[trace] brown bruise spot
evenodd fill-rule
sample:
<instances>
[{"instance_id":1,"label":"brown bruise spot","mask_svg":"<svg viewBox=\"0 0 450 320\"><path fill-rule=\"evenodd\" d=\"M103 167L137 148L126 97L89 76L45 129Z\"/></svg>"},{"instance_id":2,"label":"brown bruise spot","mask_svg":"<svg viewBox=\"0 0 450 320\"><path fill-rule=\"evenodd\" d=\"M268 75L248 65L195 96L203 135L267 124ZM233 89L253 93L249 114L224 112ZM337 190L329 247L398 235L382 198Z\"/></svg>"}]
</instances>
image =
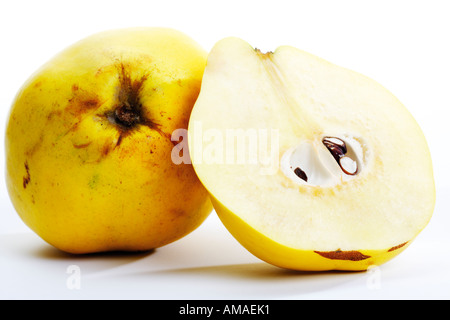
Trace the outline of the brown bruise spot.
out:
<instances>
[{"instance_id":1,"label":"brown bruise spot","mask_svg":"<svg viewBox=\"0 0 450 320\"><path fill-rule=\"evenodd\" d=\"M406 245L409 241L407 241L403 243L393 247L388 250L388 252L391 252L396 250Z\"/></svg>"},{"instance_id":2,"label":"brown bruise spot","mask_svg":"<svg viewBox=\"0 0 450 320\"><path fill-rule=\"evenodd\" d=\"M108 140L103 146L101 150L101 157L106 157L109 153L111 150L111 144Z\"/></svg>"},{"instance_id":3,"label":"brown bruise spot","mask_svg":"<svg viewBox=\"0 0 450 320\"><path fill-rule=\"evenodd\" d=\"M114 148L119 147L121 143L124 136L124 134L122 133L120 133L118 138L117 139L116 143Z\"/></svg>"},{"instance_id":4,"label":"brown bruise spot","mask_svg":"<svg viewBox=\"0 0 450 320\"><path fill-rule=\"evenodd\" d=\"M26 188L29 183L31 179L29 169L28 163L27 160L24 164L25 170L26 170L26 174L23 178L23 188L26 189Z\"/></svg>"},{"instance_id":5,"label":"brown bruise spot","mask_svg":"<svg viewBox=\"0 0 450 320\"><path fill-rule=\"evenodd\" d=\"M85 109L89 110L90 109L96 108L99 102L97 99L87 99L89 100L82 101L82 103L85 108Z\"/></svg>"},{"instance_id":6,"label":"brown bruise spot","mask_svg":"<svg viewBox=\"0 0 450 320\"><path fill-rule=\"evenodd\" d=\"M80 149L88 147L92 142L93 141L89 141L89 142L82 144L73 144L73 147L77 149Z\"/></svg>"},{"instance_id":7,"label":"brown bruise spot","mask_svg":"<svg viewBox=\"0 0 450 320\"><path fill-rule=\"evenodd\" d=\"M47 116L47 121L51 121L53 118L58 117L62 115L62 111L58 109L59 110L54 110L50 111L48 115Z\"/></svg>"},{"instance_id":8,"label":"brown bruise spot","mask_svg":"<svg viewBox=\"0 0 450 320\"><path fill-rule=\"evenodd\" d=\"M35 152L39 149L42 144L44 140L44 133L43 131L40 135L38 141L33 144L31 148L26 151L25 154L28 158L29 157L33 156Z\"/></svg>"},{"instance_id":9,"label":"brown bruise spot","mask_svg":"<svg viewBox=\"0 0 450 320\"><path fill-rule=\"evenodd\" d=\"M95 74L95 77L97 77L103 73L105 68L106 67L102 67L98 68Z\"/></svg>"},{"instance_id":10,"label":"brown bruise spot","mask_svg":"<svg viewBox=\"0 0 450 320\"><path fill-rule=\"evenodd\" d=\"M72 97L68 101L65 111L79 118L84 114L91 111L96 109L102 105L102 103L96 94L82 89L77 84L73 84L71 90L72 88Z\"/></svg>"},{"instance_id":11,"label":"brown bruise spot","mask_svg":"<svg viewBox=\"0 0 450 320\"><path fill-rule=\"evenodd\" d=\"M370 256L365 255L358 251L342 251L338 249L339 250L333 251L313 251L316 253L320 255L325 258L335 260L340 260L359 261L364 260L370 258Z\"/></svg>"},{"instance_id":12,"label":"brown bruise spot","mask_svg":"<svg viewBox=\"0 0 450 320\"><path fill-rule=\"evenodd\" d=\"M172 217L171 221L173 221L177 218L186 216L186 214L185 210L181 209L175 208L174 209L170 209L169 212L170 212Z\"/></svg>"},{"instance_id":13,"label":"brown bruise spot","mask_svg":"<svg viewBox=\"0 0 450 320\"><path fill-rule=\"evenodd\" d=\"M60 117L62 115L62 111L58 109L57 110L53 110L48 113L46 118L46 122L43 129L42 130L37 141L25 152L26 157L30 157L33 156L36 151L40 148L44 141L44 137L46 133L46 127L50 122L54 120L54 118Z\"/></svg>"}]
</instances>

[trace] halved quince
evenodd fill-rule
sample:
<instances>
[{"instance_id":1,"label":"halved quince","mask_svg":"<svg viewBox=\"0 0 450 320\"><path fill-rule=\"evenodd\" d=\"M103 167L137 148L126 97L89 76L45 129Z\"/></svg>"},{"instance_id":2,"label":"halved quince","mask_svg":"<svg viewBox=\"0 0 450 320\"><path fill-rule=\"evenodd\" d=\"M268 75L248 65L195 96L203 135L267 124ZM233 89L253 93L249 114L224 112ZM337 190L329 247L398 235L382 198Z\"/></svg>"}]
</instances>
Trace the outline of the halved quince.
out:
<instances>
[{"instance_id":1,"label":"halved quince","mask_svg":"<svg viewBox=\"0 0 450 320\"><path fill-rule=\"evenodd\" d=\"M199 97L191 114L189 126L189 147L191 159L198 176L211 195L216 212L230 233L247 249L262 260L280 267L301 270L364 270L373 265L380 265L402 252L429 222L434 208L435 190L431 158L425 137L416 121L405 107L389 91L373 80L356 72L335 65L311 54L289 46L281 46L273 52L262 53L241 39L230 37L219 41L210 51Z\"/></svg>"}]
</instances>

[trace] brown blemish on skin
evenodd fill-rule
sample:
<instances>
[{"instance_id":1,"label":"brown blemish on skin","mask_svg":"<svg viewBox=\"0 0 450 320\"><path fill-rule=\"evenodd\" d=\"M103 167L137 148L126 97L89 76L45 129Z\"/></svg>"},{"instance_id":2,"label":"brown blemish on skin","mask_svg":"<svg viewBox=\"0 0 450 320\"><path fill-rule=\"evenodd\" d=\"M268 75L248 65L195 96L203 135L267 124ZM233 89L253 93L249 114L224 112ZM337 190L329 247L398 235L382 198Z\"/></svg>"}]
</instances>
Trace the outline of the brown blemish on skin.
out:
<instances>
[{"instance_id":1,"label":"brown blemish on skin","mask_svg":"<svg viewBox=\"0 0 450 320\"><path fill-rule=\"evenodd\" d=\"M48 113L47 117L47 121L39 136L38 140L33 144L31 148L28 149L25 153L26 157L30 157L39 149L42 144L44 140L44 136L46 132L46 127L50 121L52 121L55 117L59 117L62 115L62 111L58 109L57 110L53 110Z\"/></svg>"},{"instance_id":2,"label":"brown blemish on skin","mask_svg":"<svg viewBox=\"0 0 450 320\"><path fill-rule=\"evenodd\" d=\"M396 250L406 245L409 241L407 241L403 243L393 247L388 250L388 252L391 252Z\"/></svg>"},{"instance_id":3,"label":"brown blemish on skin","mask_svg":"<svg viewBox=\"0 0 450 320\"><path fill-rule=\"evenodd\" d=\"M72 97L68 101L65 111L70 113L77 117L81 117L85 113L96 109L101 106L102 102L101 102L96 94L82 89L76 84L73 84L71 90L72 88Z\"/></svg>"},{"instance_id":4,"label":"brown blemish on skin","mask_svg":"<svg viewBox=\"0 0 450 320\"><path fill-rule=\"evenodd\" d=\"M82 102L83 106L87 109L92 109L96 107L99 102L97 99L91 99L83 101Z\"/></svg>"},{"instance_id":5,"label":"brown blemish on skin","mask_svg":"<svg viewBox=\"0 0 450 320\"><path fill-rule=\"evenodd\" d=\"M186 214L186 213L183 209L173 208L175 209L170 209L170 213L172 217L171 221L174 221L176 218L185 216Z\"/></svg>"},{"instance_id":6,"label":"brown blemish on skin","mask_svg":"<svg viewBox=\"0 0 450 320\"><path fill-rule=\"evenodd\" d=\"M322 257L334 260L340 260L359 261L364 260L370 258L370 256L365 255L358 251L342 251L338 249L339 250L333 251L328 251L324 252L320 251L313 251L316 253L322 256Z\"/></svg>"},{"instance_id":7,"label":"brown blemish on skin","mask_svg":"<svg viewBox=\"0 0 450 320\"><path fill-rule=\"evenodd\" d=\"M102 67L98 69L97 70L95 74L96 77L100 75L100 73L101 75L103 71L103 67Z\"/></svg>"},{"instance_id":8,"label":"brown blemish on skin","mask_svg":"<svg viewBox=\"0 0 450 320\"><path fill-rule=\"evenodd\" d=\"M55 117L60 116L61 116L62 112L61 110L52 110L47 116L47 120L50 121Z\"/></svg>"},{"instance_id":9,"label":"brown blemish on skin","mask_svg":"<svg viewBox=\"0 0 450 320\"><path fill-rule=\"evenodd\" d=\"M111 149L111 144L107 141L103 146L101 151L101 155L102 157L106 157L110 151Z\"/></svg>"},{"instance_id":10,"label":"brown blemish on skin","mask_svg":"<svg viewBox=\"0 0 450 320\"><path fill-rule=\"evenodd\" d=\"M120 133L118 138L117 140L114 148L119 147L121 143L123 138L123 135L124 134Z\"/></svg>"},{"instance_id":11,"label":"brown blemish on skin","mask_svg":"<svg viewBox=\"0 0 450 320\"><path fill-rule=\"evenodd\" d=\"M29 168L27 160L24 164L26 172L26 176L23 177L23 188L26 189L26 188L29 183L31 179L29 169Z\"/></svg>"},{"instance_id":12,"label":"brown blemish on skin","mask_svg":"<svg viewBox=\"0 0 450 320\"><path fill-rule=\"evenodd\" d=\"M73 84L71 88L72 92L72 95L64 109L65 110L58 110L54 111L49 114L48 119L49 120L55 115L67 117L64 121L70 123L66 132L65 135L78 129L79 125L83 120L85 114L94 111L100 107L104 102L100 100L98 96L94 93L90 91L86 91L77 84Z\"/></svg>"},{"instance_id":13,"label":"brown blemish on skin","mask_svg":"<svg viewBox=\"0 0 450 320\"><path fill-rule=\"evenodd\" d=\"M73 147L77 149L85 148L89 146L92 142L93 141L89 141L89 142L82 144L73 144Z\"/></svg>"},{"instance_id":14,"label":"brown blemish on skin","mask_svg":"<svg viewBox=\"0 0 450 320\"><path fill-rule=\"evenodd\" d=\"M28 157L30 157L39 149L43 142L44 138L44 132L42 132L38 139L36 143L34 143L32 147L24 153Z\"/></svg>"}]
</instances>

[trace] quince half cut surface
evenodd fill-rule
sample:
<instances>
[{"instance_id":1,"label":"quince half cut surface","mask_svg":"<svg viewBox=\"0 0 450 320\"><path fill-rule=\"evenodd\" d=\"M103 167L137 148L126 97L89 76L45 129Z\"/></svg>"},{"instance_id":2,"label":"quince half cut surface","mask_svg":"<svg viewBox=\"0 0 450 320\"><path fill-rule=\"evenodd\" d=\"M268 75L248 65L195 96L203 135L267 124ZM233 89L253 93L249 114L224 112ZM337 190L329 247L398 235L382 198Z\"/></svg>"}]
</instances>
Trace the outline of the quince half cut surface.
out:
<instances>
[{"instance_id":1,"label":"quince half cut surface","mask_svg":"<svg viewBox=\"0 0 450 320\"><path fill-rule=\"evenodd\" d=\"M375 81L358 73L335 65L311 54L289 46L281 46L273 52L264 53L238 38L231 37L218 41L209 54L200 93L192 112L189 124L189 151L196 173L210 194L217 214L233 236L252 253L264 261L285 268L303 270L364 270L373 265L380 265L402 252L428 223L434 210L435 190L431 158L425 137L414 118L395 96Z\"/></svg>"}]
</instances>

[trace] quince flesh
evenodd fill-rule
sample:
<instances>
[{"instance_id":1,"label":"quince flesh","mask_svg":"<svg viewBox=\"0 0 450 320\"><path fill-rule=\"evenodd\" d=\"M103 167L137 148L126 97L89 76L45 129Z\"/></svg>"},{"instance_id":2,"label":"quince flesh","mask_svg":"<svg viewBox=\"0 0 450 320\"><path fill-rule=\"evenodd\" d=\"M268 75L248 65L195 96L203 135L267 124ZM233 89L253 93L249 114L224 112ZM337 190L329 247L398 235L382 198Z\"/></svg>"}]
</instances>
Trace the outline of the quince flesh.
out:
<instances>
[{"instance_id":1,"label":"quince flesh","mask_svg":"<svg viewBox=\"0 0 450 320\"><path fill-rule=\"evenodd\" d=\"M301 270L365 270L372 265L379 265L391 259L407 248L431 218L435 201L435 189L430 152L421 129L406 108L387 90L373 80L356 72L335 65L311 54L289 46L281 46L273 52L262 53L241 39L231 37L219 41L210 51L199 97L194 106L189 125L189 148L193 164L198 176L210 193L216 213L233 236L252 253L263 260L280 267Z\"/></svg>"}]
</instances>

